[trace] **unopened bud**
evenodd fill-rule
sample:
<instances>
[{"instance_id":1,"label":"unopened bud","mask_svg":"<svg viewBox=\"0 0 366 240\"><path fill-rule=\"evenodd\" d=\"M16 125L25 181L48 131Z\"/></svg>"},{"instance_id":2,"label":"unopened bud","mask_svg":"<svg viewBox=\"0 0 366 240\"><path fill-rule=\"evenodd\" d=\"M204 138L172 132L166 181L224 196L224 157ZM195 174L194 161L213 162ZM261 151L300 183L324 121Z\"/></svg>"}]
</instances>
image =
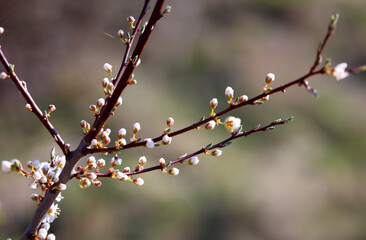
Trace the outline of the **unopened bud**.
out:
<instances>
[{"instance_id":1,"label":"unopened bud","mask_svg":"<svg viewBox=\"0 0 366 240\"><path fill-rule=\"evenodd\" d=\"M112 65L108 64L110 63L105 63L104 66L104 70L108 73L112 73Z\"/></svg>"},{"instance_id":2,"label":"unopened bud","mask_svg":"<svg viewBox=\"0 0 366 240\"><path fill-rule=\"evenodd\" d=\"M225 95L231 100L234 96L234 91L229 85L225 90Z\"/></svg>"},{"instance_id":3,"label":"unopened bud","mask_svg":"<svg viewBox=\"0 0 366 240\"><path fill-rule=\"evenodd\" d=\"M207 124L206 122L205 129L210 130L214 129L216 125L216 122L213 120L209 121Z\"/></svg>"},{"instance_id":4,"label":"unopened bud","mask_svg":"<svg viewBox=\"0 0 366 240\"><path fill-rule=\"evenodd\" d=\"M211 109L215 109L217 107L218 103L218 102L217 98L213 98L210 102L210 105Z\"/></svg>"},{"instance_id":5,"label":"unopened bud","mask_svg":"<svg viewBox=\"0 0 366 240\"><path fill-rule=\"evenodd\" d=\"M115 105L115 107L116 107L120 106L123 102L123 101L122 97L119 97Z\"/></svg>"},{"instance_id":6,"label":"unopened bud","mask_svg":"<svg viewBox=\"0 0 366 240\"><path fill-rule=\"evenodd\" d=\"M2 27L0 27L0 34L1 36L4 32L4 28Z\"/></svg>"},{"instance_id":7,"label":"unopened bud","mask_svg":"<svg viewBox=\"0 0 366 240\"><path fill-rule=\"evenodd\" d=\"M173 168L171 169L167 172L171 175L174 175L175 176L179 174L179 169L177 168Z\"/></svg>"},{"instance_id":8,"label":"unopened bud","mask_svg":"<svg viewBox=\"0 0 366 240\"><path fill-rule=\"evenodd\" d=\"M269 84L273 81L275 80L275 75L272 73L268 73L266 76L265 81L268 85Z\"/></svg>"},{"instance_id":9,"label":"unopened bud","mask_svg":"<svg viewBox=\"0 0 366 240\"><path fill-rule=\"evenodd\" d=\"M166 123L168 127L172 127L174 124L174 119L171 117L169 117L166 121Z\"/></svg>"},{"instance_id":10,"label":"unopened bud","mask_svg":"<svg viewBox=\"0 0 366 240\"><path fill-rule=\"evenodd\" d=\"M26 104L25 107L29 112L32 112L32 108L30 104Z\"/></svg>"},{"instance_id":11,"label":"unopened bud","mask_svg":"<svg viewBox=\"0 0 366 240\"><path fill-rule=\"evenodd\" d=\"M126 136L126 129L125 128L121 128L118 133L118 138L121 139Z\"/></svg>"},{"instance_id":12,"label":"unopened bud","mask_svg":"<svg viewBox=\"0 0 366 240\"><path fill-rule=\"evenodd\" d=\"M190 158L188 162L188 164L194 166L198 164L199 162L199 161L198 157L194 156L195 157Z\"/></svg>"},{"instance_id":13,"label":"unopened bud","mask_svg":"<svg viewBox=\"0 0 366 240\"><path fill-rule=\"evenodd\" d=\"M124 39L124 32L121 28L119 31L118 29L118 36L120 39Z\"/></svg>"},{"instance_id":14,"label":"unopened bud","mask_svg":"<svg viewBox=\"0 0 366 240\"><path fill-rule=\"evenodd\" d=\"M8 76L9 75L4 72L1 72L0 75L0 79L6 79Z\"/></svg>"},{"instance_id":15,"label":"unopened bud","mask_svg":"<svg viewBox=\"0 0 366 240\"><path fill-rule=\"evenodd\" d=\"M146 164L147 162L147 160L145 156L143 156L139 158L139 164L142 166Z\"/></svg>"},{"instance_id":16,"label":"unopened bud","mask_svg":"<svg viewBox=\"0 0 366 240\"><path fill-rule=\"evenodd\" d=\"M134 183L138 186L142 186L144 184L144 180L142 178L138 177L138 178L133 179L133 183Z\"/></svg>"},{"instance_id":17,"label":"unopened bud","mask_svg":"<svg viewBox=\"0 0 366 240\"><path fill-rule=\"evenodd\" d=\"M245 102L248 101L248 97L249 96L244 95L240 96L239 101L239 103Z\"/></svg>"},{"instance_id":18,"label":"unopened bud","mask_svg":"<svg viewBox=\"0 0 366 240\"><path fill-rule=\"evenodd\" d=\"M133 133L136 134L139 132L141 128L139 123L138 122L134 124L133 125Z\"/></svg>"},{"instance_id":19,"label":"unopened bud","mask_svg":"<svg viewBox=\"0 0 366 240\"><path fill-rule=\"evenodd\" d=\"M110 83L108 79L109 78L105 78L102 80L102 84L103 88L107 88L108 84Z\"/></svg>"},{"instance_id":20,"label":"unopened bud","mask_svg":"<svg viewBox=\"0 0 366 240\"><path fill-rule=\"evenodd\" d=\"M97 100L97 106L99 109L103 107L105 103L105 102L104 98L101 98Z\"/></svg>"},{"instance_id":21,"label":"unopened bud","mask_svg":"<svg viewBox=\"0 0 366 240\"><path fill-rule=\"evenodd\" d=\"M49 111L54 112L56 109L55 105L51 104L53 105L49 105L49 108L48 106Z\"/></svg>"}]
</instances>

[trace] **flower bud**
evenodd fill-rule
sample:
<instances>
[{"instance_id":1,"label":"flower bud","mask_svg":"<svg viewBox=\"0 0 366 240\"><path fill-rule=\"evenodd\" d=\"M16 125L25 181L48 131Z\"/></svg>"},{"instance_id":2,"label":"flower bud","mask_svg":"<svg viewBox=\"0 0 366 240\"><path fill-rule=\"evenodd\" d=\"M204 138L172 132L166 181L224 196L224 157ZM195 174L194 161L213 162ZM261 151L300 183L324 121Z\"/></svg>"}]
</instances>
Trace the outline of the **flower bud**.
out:
<instances>
[{"instance_id":1,"label":"flower bud","mask_svg":"<svg viewBox=\"0 0 366 240\"><path fill-rule=\"evenodd\" d=\"M193 157L188 160L188 164L194 166L198 164L199 162L199 161L198 157L195 156Z\"/></svg>"},{"instance_id":2,"label":"flower bud","mask_svg":"<svg viewBox=\"0 0 366 240\"><path fill-rule=\"evenodd\" d=\"M87 178L81 178L79 182L79 186L82 188L85 188L90 186L91 185L91 181Z\"/></svg>"},{"instance_id":3,"label":"flower bud","mask_svg":"<svg viewBox=\"0 0 366 240\"><path fill-rule=\"evenodd\" d=\"M116 155L116 156L111 159L111 166L114 167L118 166L122 164L122 159Z\"/></svg>"},{"instance_id":4,"label":"flower bud","mask_svg":"<svg viewBox=\"0 0 366 240\"><path fill-rule=\"evenodd\" d=\"M105 102L104 98L101 98L97 100L97 106L99 109L103 107L105 103Z\"/></svg>"},{"instance_id":5,"label":"flower bud","mask_svg":"<svg viewBox=\"0 0 366 240\"><path fill-rule=\"evenodd\" d=\"M166 121L166 123L168 127L172 127L174 124L174 119L171 117L169 117Z\"/></svg>"},{"instance_id":6,"label":"flower bud","mask_svg":"<svg viewBox=\"0 0 366 240\"><path fill-rule=\"evenodd\" d=\"M40 172L37 171L33 173L32 177L34 181L36 181L40 180L42 176Z\"/></svg>"},{"instance_id":7,"label":"flower bud","mask_svg":"<svg viewBox=\"0 0 366 240\"><path fill-rule=\"evenodd\" d=\"M241 120L240 118L236 118L232 116L229 116L225 121L225 125L231 132L235 132L236 131L240 128L241 124Z\"/></svg>"},{"instance_id":8,"label":"flower bud","mask_svg":"<svg viewBox=\"0 0 366 240\"><path fill-rule=\"evenodd\" d=\"M118 30L118 34L117 32L119 38L122 40L123 38L124 40L124 31L122 29Z\"/></svg>"},{"instance_id":9,"label":"flower bud","mask_svg":"<svg viewBox=\"0 0 366 240\"><path fill-rule=\"evenodd\" d=\"M108 73L112 73L112 65L108 64L110 63L105 63L104 66L104 70Z\"/></svg>"},{"instance_id":10,"label":"flower bud","mask_svg":"<svg viewBox=\"0 0 366 240\"><path fill-rule=\"evenodd\" d=\"M9 161L3 160L2 163L2 171L7 173L11 172L11 162Z\"/></svg>"},{"instance_id":11,"label":"flower bud","mask_svg":"<svg viewBox=\"0 0 366 240\"><path fill-rule=\"evenodd\" d=\"M47 240L55 240L56 239L55 235L51 233L51 234L48 235L46 239Z\"/></svg>"},{"instance_id":12,"label":"flower bud","mask_svg":"<svg viewBox=\"0 0 366 240\"><path fill-rule=\"evenodd\" d=\"M86 175L87 178L92 181L96 179L97 177L97 175L93 172L87 172Z\"/></svg>"},{"instance_id":13,"label":"flower bud","mask_svg":"<svg viewBox=\"0 0 366 240\"><path fill-rule=\"evenodd\" d=\"M98 110L96 105L91 105L90 104L89 109L92 113L98 113Z\"/></svg>"},{"instance_id":14,"label":"flower bud","mask_svg":"<svg viewBox=\"0 0 366 240\"><path fill-rule=\"evenodd\" d=\"M1 36L4 32L4 28L2 27L0 27L0 34Z\"/></svg>"},{"instance_id":15,"label":"flower bud","mask_svg":"<svg viewBox=\"0 0 366 240\"><path fill-rule=\"evenodd\" d=\"M47 223L43 223L41 226L41 228L44 228L48 231L50 228L50 223L46 222Z\"/></svg>"},{"instance_id":16,"label":"flower bud","mask_svg":"<svg viewBox=\"0 0 366 240\"><path fill-rule=\"evenodd\" d=\"M120 106L123 102L123 101L122 97L119 97L115 105L115 107L116 107Z\"/></svg>"},{"instance_id":17,"label":"flower bud","mask_svg":"<svg viewBox=\"0 0 366 240\"><path fill-rule=\"evenodd\" d=\"M123 173L127 173L131 171L129 167L125 167L123 170Z\"/></svg>"},{"instance_id":18,"label":"flower bud","mask_svg":"<svg viewBox=\"0 0 366 240\"><path fill-rule=\"evenodd\" d=\"M37 237L39 238L37 239L44 240L45 240L47 235L47 230L44 228L40 228L42 229L39 229Z\"/></svg>"},{"instance_id":19,"label":"flower bud","mask_svg":"<svg viewBox=\"0 0 366 240\"><path fill-rule=\"evenodd\" d=\"M214 120L210 120L212 121L207 122L205 126L205 129L210 130L214 129L216 125L216 122Z\"/></svg>"},{"instance_id":20,"label":"flower bud","mask_svg":"<svg viewBox=\"0 0 366 240\"><path fill-rule=\"evenodd\" d=\"M30 104L26 104L25 107L29 112L32 112L32 108Z\"/></svg>"},{"instance_id":21,"label":"flower bud","mask_svg":"<svg viewBox=\"0 0 366 240\"><path fill-rule=\"evenodd\" d=\"M225 95L231 100L234 96L234 91L229 85L225 90Z\"/></svg>"},{"instance_id":22,"label":"flower bud","mask_svg":"<svg viewBox=\"0 0 366 240\"><path fill-rule=\"evenodd\" d=\"M108 79L109 78L105 78L102 80L102 84L103 88L107 88L108 84L110 83Z\"/></svg>"},{"instance_id":23,"label":"flower bud","mask_svg":"<svg viewBox=\"0 0 366 240\"><path fill-rule=\"evenodd\" d=\"M144 180L140 177L133 179L133 183L134 183L138 186L142 186L144 184Z\"/></svg>"},{"instance_id":24,"label":"flower bud","mask_svg":"<svg viewBox=\"0 0 366 240\"><path fill-rule=\"evenodd\" d=\"M65 189L67 188L66 184L60 183L61 184L57 184L59 185L55 188L61 191L67 190Z\"/></svg>"},{"instance_id":25,"label":"flower bud","mask_svg":"<svg viewBox=\"0 0 366 240\"><path fill-rule=\"evenodd\" d=\"M174 175L175 176L179 174L179 169L175 168L170 169L168 172L170 175Z\"/></svg>"},{"instance_id":26,"label":"flower bud","mask_svg":"<svg viewBox=\"0 0 366 240\"><path fill-rule=\"evenodd\" d=\"M139 123L138 122L134 124L133 125L133 133L136 134L139 132L141 128Z\"/></svg>"},{"instance_id":27,"label":"flower bud","mask_svg":"<svg viewBox=\"0 0 366 240\"><path fill-rule=\"evenodd\" d=\"M121 128L118 132L118 138L121 139L125 137L126 135L126 129L125 128Z\"/></svg>"},{"instance_id":28,"label":"flower bud","mask_svg":"<svg viewBox=\"0 0 366 240\"><path fill-rule=\"evenodd\" d=\"M96 139L94 139L91 141L91 145L93 148L97 148L98 144L98 140Z\"/></svg>"},{"instance_id":29,"label":"flower bud","mask_svg":"<svg viewBox=\"0 0 366 240\"><path fill-rule=\"evenodd\" d=\"M151 149L154 148L155 144L153 140L149 138L144 140L146 140L146 147Z\"/></svg>"},{"instance_id":30,"label":"flower bud","mask_svg":"<svg viewBox=\"0 0 366 240\"><path fill-rule=\"evenodd\" d=\"M265 81L268 85L269 84L273 81L275 80L275 75L272 73L268 73L266 76Z\"/></svg>"},{"instance_id":31,"label":"flower bud","mask_svg":"<svg viewBox=\"0 0 366 240\"><path fill-rule=\"evenodd\" d=\"M103 159L99 159L97 162L97 166L100 168L104 167L105 165L105 160Z\"/></svg>"},{"instance_id":32,"label":"flower bud","mask_svg":"<svg viewBox=\"0 0 366 240\"><path fill-rule=\"evenodd\" d=\"M159 163L161 166L164 166L166 163L164 158L160 158Z\"/></svg>"},{"instance_id":33,"label":"flower bud","mask_svg":"<svg viewBox=\"0 0 366 240\"><path fill-rule=\"evenodd\" d=\"M93 181L93 185L97 187L99 187L103 184L102 183L101 181L97 179L98 180Z\"/></svg>"},{"instance_id":34,"label":"flower bud","mask_svg":"<svg viewBox=\"0 0 366 240\"><path fill-rule=\"evenodd\" d=\"M129 16L127 19L127 22L131 24L133 24L135 22L135 18L133 16Z\"/></svg>"},{"instance_id":35,"label":"flower bud","mask_svg":"<svg viewBox=\"0 0 366 240\"><path fill-rule=\"evenodd\" d=\"M90 156L87 160L87 165L89 165L96 162L96 160L94 156Z\"/></svg>"},{"instance_id":36,"label":"flower bud","mask_svg":"<svg viewBox=\"0 0 366 240\"><path fill-rule=\"evenodd\" d=\"M127 144L126 139L123 138L118 140L118 145L121 146L125 146Z\"/></svg>"},{"instance_id":37,"label":"flower bud","mask_svg":"<svg viewBox=\"0 0 366 240\"><path fill-rule=\"evenodd\" d=\"M218 103L218 102L217 98L213 98L210 102L210 105L211 109L215 109L217 107Z\"/></svg>"},{"instance_id":38,"label":"flower bud","mask_svg":"<svg viewBox=\"0 0 366 240\"><path fill-rule=\"evenodd\" d=\"M239 101L239 103L245 102L248 101L248 97L249 96L244 95L240 96Z\"/></svg>"},{"instance_id":39,"label":"flower bud","mask_svg":"<svg viewBox=\"0 0 366 240\"><path fill-rule=\"evenodd\" d=\"M1 72L0 75L0 79L6 79L8 77L7 73L3 72Z\"/></svg>"},{"instance_id":40,"label":"flower bud","mask_svg":"<svg viewBox=\"0 0 366 240\"><path fill-rule=\"evenodd\" d=\"M50 112L54 112L56 109L55 105L52 104L51 106L50 104L48 108Z\"/></svg>"},{"instance_id":41,"label":"flower bud","mask_svg":"<svg viewBox=\"0 0 366 240\"><path fill-rule=\"evenodd\" d=\"M214 149L211 153L212 156L218 157L222 155L222 150L218 149Z\"/></svg>"},{"instance_id":42,"label":"flower bud","mask_svg":"<svg viewBox=\"0 0 366 240\"><path fill-rule=\"evenodd\" d=\"M145 156L143 156L139 158L139 163L142 167L143 166L147 163L147 160Z\"/></svg>"},{"instance_id":43,"label":"flower bud","mask_svg":"<svg viewBox=\"0 0 366 240\"><path fill-rule=\"evenodd\" d=\"M164 145L167 145L171 143L172 141L172 137L167 136L169 135L165 135L162 137L162 141Z\"/></svg>"}]
</instances>

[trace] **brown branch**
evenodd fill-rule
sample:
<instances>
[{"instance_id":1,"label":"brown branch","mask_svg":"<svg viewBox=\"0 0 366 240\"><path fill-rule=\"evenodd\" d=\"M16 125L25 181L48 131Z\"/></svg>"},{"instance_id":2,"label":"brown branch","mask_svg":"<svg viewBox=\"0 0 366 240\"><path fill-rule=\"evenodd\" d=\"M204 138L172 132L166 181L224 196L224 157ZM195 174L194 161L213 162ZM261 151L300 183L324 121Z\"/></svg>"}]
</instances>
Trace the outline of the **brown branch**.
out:
<instances>
[{"instance_id":1,"label":"brown branch","mask_svg":"<svg viewBox=\"0 0 366 240\"><path fill-rule=\"evenodd\" d=\"M91 142L98 134L103 127L106 122L109 118L113 110L118 99L128 84L128 82L136 66L137 61L141 56L142 53L151 34L154 29L156 24L161 17L161 13L165 0L158 0L154 8L145 30L140 36L131 58L135 58L137 55L136 63L133 61L129 60L127 66L123 72L119 72L116 78L116 82L118 83L111 96L107 99L106 103L101 110L99 115L97 116L89 133L82 139L83 145L89 146ZM88 154L86 147L81 150L84 155Z\"/></svg>"},{"instance_id":2,"label":"brown branch","mask_svg":"<svg viewBox=\"0 0 366 240\"><path fill-rule=\"evenodd\" d=\"M227 146L229 142L241 137L246 137L252 134L260 132L272 130L272 127L285 124L291 121L293 119L291 118L280 121L275 121L263 127L259 128L254 128L249 131L235 134L233 134L228 138L214 145L202 148L188 155L183 156L169 162L169 166L174 164L181 163L188 159L198 155L204 153L208 150L211 150L219 148L223 148ZM167 166L157 165L152 167L144 169L138 170L133 171L125 173L125 174L129 176L136 175L157 170L161 170ZM114 172L110 172L106 173L97 173L95 174L99 177L111 177L113 173ZM74 174L74 177L78 176L84 173L80 172Z\"/></svg>"},{"instance_id":3,"label":"brown branch","mask_svg":"<svg viewBox=\"0 0 366 240\"><path fill-rule=\"evenodd\" d=\"M22 95L28 104L30 104L32 111L52 136L57 144L65 155L69 154L65 148L65 144L63 140L57 131L50 122L48 117L44 115L35 102L26 87L25 82L21 81L16 74L14 70L14 66L9 63L2 50L0 45L0 59L5 69L10 77L10 78L16 86L21 95Z\"/></svg>"}]
</instances>

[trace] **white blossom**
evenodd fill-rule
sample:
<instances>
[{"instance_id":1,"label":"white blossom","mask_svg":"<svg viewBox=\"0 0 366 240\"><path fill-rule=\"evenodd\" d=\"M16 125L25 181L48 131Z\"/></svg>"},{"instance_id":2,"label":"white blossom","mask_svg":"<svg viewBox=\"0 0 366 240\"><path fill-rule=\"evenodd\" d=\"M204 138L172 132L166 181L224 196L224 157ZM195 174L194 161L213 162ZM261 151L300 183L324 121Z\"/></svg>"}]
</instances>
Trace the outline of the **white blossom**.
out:
<instances>
[{"instance_id":1,"label":"white blossom","mask_svg":"<svg viewBox=\"0 0 366 240\"><path fill-rule=\"evenodd\" d=\"M56 238L54 234L49 234L46 239L47 240L55 240Z\"/></svg>"},{"instance_id":2,"label":"white blossom","mask_svg":"<svg viewBox=\"0 0 366 240\"><path fill-rule=\"evenodd\" d=\"M142 186L144 184L144 180L140 177L133 179L133 183L134 183L138 186Z\"/></svg>"},{"instance_id":3,"label":"white blossom","mask_svg":"<svg viewBox=\"0 0 366 240\"><path fill-rule=\"evenodd\" d=\"M174 175L175 176L179 174L179 169L177 168L173 168L171 169L167 172L171 175Z\"/></svg>"},{"instance_id":4,"label":"white blossom","mask_svg":"<svg viewBox=\"0 0 366 240\"><path fill-rule=\"evenodd\" d=\"M38 234L38 238L41 240L45 240L47 236L47 230L45 228L41 228L40 230L39 228Z\"/></svg>"},{"instance_id":5,"label":"white blossom","mask_svg":"<svg viewBox=\"0 0 366 240\"><path fill-rule=\"evenodd\" d=\"M235 132L236 131L240 128L241 124L241 120L242 119L231 116L229 116L225 121L225 125L231 132Z\"/></svg>"},{"instance_id":6,"label":"white blossom","mask_svg":"<svg viewBox=\"0 0 366 240\"><path fill-rule=\"evenodd\" d=\"M151 149L154 148L155 144L153 140L150 138L145 139L146 141L146 147Z\"/></svg>"},{"instance_id":7,"label":"white blossom","mask_svg":"<svg viewBox=\"0 0 366 240\"><path fill-rule=\"evenodd\" d=\"M2 171L7 173L10 172L11 172L11 162L9 161L3 160L2 163Z\"/></svg>"},{"instance_id":8,"label":"white blossom","mask_svg":"<svg viewBox=\"0 0 366 240\"><path fill-rule=\"evenodd\" d=\"M199 163L199 160L197 156L193 156L195 157L191 157L188 161L188 164L191 165L195 166L196 165Z\"/></svg>"},{"instance_id":9,"label":"white blossom","mask_svg":"<svg viewBox=\"0 0 366 240\"><path fill-rule=\"evenodd\" d=\"M333 71L332 74L338 81L343 79L349 76L349 73L346 71L348 64L344 62L345 63L341 63L335 66Z\"/></svg>"},{"instance_id":10,"label":"white blossom","mask_svg":"<svg viewBox=\"0 0 366 240\"><path fill-rule=\"evenodd\" d=\"M222 155L222 150L218 149L216 149L211 152L212 156L218 157Z\"/></svg>"},{"instance_id":11,"label":"white blossom","mask_svg":"<svg viewBox=\"0 0 366 240\"><path fill-rule=\"evenodd\" d=\"M147 160L145 156L141 156L139 159L139 164L142 166L146 164L147 162Z\"/></svg>"}]
</instances>

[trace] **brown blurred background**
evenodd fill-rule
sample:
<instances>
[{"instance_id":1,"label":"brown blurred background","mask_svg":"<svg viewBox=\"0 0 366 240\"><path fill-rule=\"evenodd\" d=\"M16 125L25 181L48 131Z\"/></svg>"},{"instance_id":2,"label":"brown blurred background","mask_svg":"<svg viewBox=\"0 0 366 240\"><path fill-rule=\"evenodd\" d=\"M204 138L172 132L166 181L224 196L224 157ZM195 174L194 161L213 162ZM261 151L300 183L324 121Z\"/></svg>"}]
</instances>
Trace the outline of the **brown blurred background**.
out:
<instances>
[{"instance_id":1,"label":"brown blurred background","mask_svg":"<svg viewBox=\"0 0 366 240\"><path fill-rule=\"evenodd\" d=\"M146 183L141 188L131 184L104 179L102 188L80 189L76 181L69 182L64 201L60 202L61 216L50 227L59 239L72 239L197 240L206 239L287 240L302 239L323 240L366 239L366 110L366 74L360 74L338 82L330 76L311 78L311 85L319 91L321 97L315 98L302 88L291 88L284 94L273 95L268 103L235 111L231 114L242 118L244 129L249 130L258 123L266 124L278 118L295 117L295 121L268 133L262 133L238 140L225 149L221 158L202 156L197 167L179 166L181 173L175 177L155 172L142 175ZM366 2L362 0L325 0L321 1L269 0L171 0L166 3L172 6L172 12L159 23L142 58L142 64L136 71L137 86L127 88L123 95L124 103L108 124L115 137L120 127L125 127L130 134L133 122L141 122L141 137L153 137L160 135L165 126L165 119L172 115L176 122L173 130L186 126L209 114L209 102L214 96L219 99L219 109L226 108L224 90L228 86L233 87L237 96L244 94L252 97L260 93L266 73L274 72L277 78L274 87L295 79L308 71L314 60L315 50L324 36L331 14L339 12L341 17L337 31L324 52L324 56L332 58L334 64L345 61L354 66L366 63ZM5 27L5 34L0 37L0 44L19 76L28 83L28 88L41 108L46 109L49 104L55 104L57 108L51 119L55 127L74 149L82 136L79 122L83 119L93 121L87 107L102 96L101 80L105 75L102 64L109 62L117 68L124 50L119 40L108 37L105 33L115 35L119 28L127 29L126 16L137 16L143 1L111 0L98 1L0 0L0 26ZM0 82L0 160L18 158L24 163L36 159L47 161L54 142L35 117L24 109L25 102L9 80ZM18 239L35 211L35 205L30 199L29 179L0 172L0 240L9 237ZM171 146L151 150L139 149L122 152L123 166L135 167L139 156L146 155L150 166L155 165L161 157L171 160L229 136L228 132L220 127L212 131L196 131L174 138Z\"/></svg>"}]
</instances>

